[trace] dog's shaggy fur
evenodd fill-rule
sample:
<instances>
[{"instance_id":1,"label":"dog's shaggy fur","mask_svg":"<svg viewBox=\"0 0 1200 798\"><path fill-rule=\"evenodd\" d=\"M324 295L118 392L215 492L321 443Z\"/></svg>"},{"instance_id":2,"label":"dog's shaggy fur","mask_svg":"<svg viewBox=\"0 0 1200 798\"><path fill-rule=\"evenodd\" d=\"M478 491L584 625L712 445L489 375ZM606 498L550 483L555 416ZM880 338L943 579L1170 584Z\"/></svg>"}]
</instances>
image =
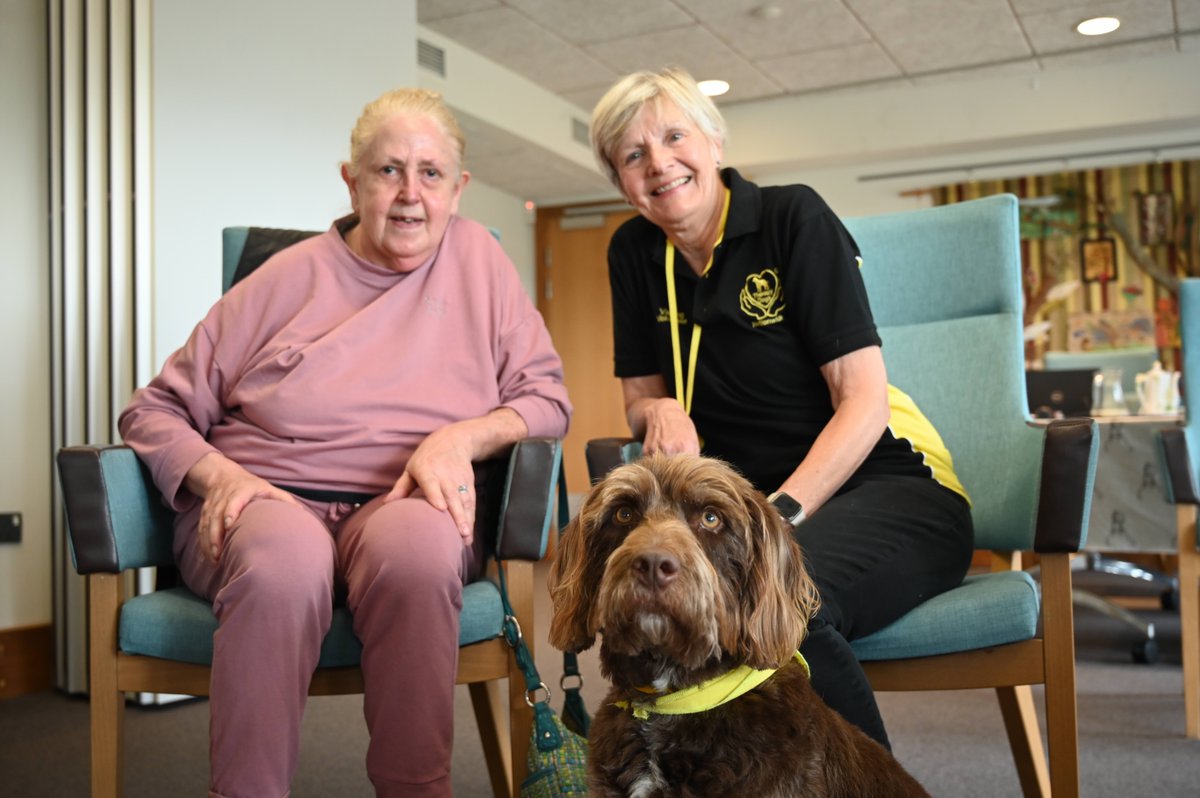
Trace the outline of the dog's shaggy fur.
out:
<instances>
[{"instance_id":1,"label":"dog's shaggy fur","mask_svg":"<svg viewBox=\"0 0 1200 798\"><path fill-rule=\"evenodd\" d=\"M705 457L653 456L619 468L594 487L564 536L549 579L554 611L549 639L560 650L587 650L601 633L601 667L613 687L593 722L589 740L589 788L598 796L754 796L760 798L791 796L926 796L925 792L885 749L829 709L814 691L804 668L793 658L819 601L789 527L756 489L726 464ZM643 721L615 704L646 702L648 689L662 694L702 683L741 665L757 669L779 668L775 675L750 692L706 712L681 715L651 714Z\"/></svg>"}]
</instances>

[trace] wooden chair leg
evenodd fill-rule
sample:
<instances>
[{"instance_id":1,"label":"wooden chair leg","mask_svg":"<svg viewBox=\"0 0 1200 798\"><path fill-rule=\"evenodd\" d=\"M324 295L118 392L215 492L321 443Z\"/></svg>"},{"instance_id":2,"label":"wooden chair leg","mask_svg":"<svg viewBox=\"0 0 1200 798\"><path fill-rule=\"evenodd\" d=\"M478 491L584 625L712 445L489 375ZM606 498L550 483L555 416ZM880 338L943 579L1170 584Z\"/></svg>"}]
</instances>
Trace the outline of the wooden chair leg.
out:
<instances>
[{"instance_id":1,"label":"wooden chair leg","mask_svg":"<svg viewBox=\"0 0 1200 798\"><path fill-rule=\"evenodd\" d=\"M515 798L520 795L520 786L528 775L527 759L532 732L533 712L526 700L524 675L516 663L515 658L510 657L508 685L509 699L509 724L512 786L511 795ZM513 609L527 634L525 638L531 657L535 657L535 645L531 635L534 603L533 586L534 563L516 560L507 561L509 597Z\"/></svg>"},{"instance_id":2,"label":"wooden chair leg","mask_svg":"<svg viewBox=\"0 0 1200 798\"><path fill-rule=\"evenodd\" d=\"M500 727L494 703L494 692L491 688L492 682L473 682L468 685L494 796L516 796L510 792L510 766L506 759L504 749L500 741L502 736L507 730Z\"/></svg>"},{"instance_id":3,"label":"wooden chair leg","mask_svg":"<svg viewBox=\"0 0 1200 798\"><path fill-rule=\"evenodd\" d=\"M1013 687L997 687L996 692L1009 740L1023 794L1027 798L1048 798L1050 794L1050 784L1044 749L1031 687L1026 684Z\"/></svg>"},{"instance_id":4,"label":"wooden chair leg","mask_svg":"<svg viewBox=\"0 0 1200 798\"><path fill-rule=\"evenodd\" d=\"M1055 798L1073 798L1079 795L1080 778L1079 765L1073 612L1071 590L1070 557L1066 554L1044 554L1042 558L1044 665L1047 730L1051 792Z\"/></svg>"},{"instance_id":5,"label":"wooden chair leg","mask_svg":"<svg viewBox=\"0 0 1200 798\"><path fill-rule=\"evenodd\" d=\"M93 798L116 798L123 793L123 742L124 696L118 689L116 626L121 596L120 575L94 574L88 577L89 599L89 673L91 745L91 794Z\"/></svg>"},{"instance_id":6,"label":"wooden chair leg","mask_svg":"<svg viewBox=\"0 0 1200 798\"><path fill-rule=\"evenodd\" d=\"M1180 613L1181 625L1183 684L1186 737L1194 739L1200 738L1200 554L1197 550L1197 509L1195 505L1177 505Z\"/></svg>"}]
</instances>

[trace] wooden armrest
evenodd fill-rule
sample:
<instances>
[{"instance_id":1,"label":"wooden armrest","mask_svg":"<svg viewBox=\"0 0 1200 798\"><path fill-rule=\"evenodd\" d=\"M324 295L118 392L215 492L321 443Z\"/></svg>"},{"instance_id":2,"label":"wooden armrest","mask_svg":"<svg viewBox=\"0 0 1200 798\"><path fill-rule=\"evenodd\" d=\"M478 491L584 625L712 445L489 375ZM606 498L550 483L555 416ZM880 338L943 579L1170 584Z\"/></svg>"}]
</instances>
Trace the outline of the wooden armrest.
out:
<instances>
[{"instance_id":1,"label":"wooden armrest","mask_svg":"<svg viewBox=\"0 0 1200 798\"><path fill-rule=\"evenodd\" d=\"M1052 421L1046 426L1034 551L1041 553L1077 552L1085 541L1098 451L1098 440L1094 418L1072 418Z\"/></svg>"},{"instance_id":2,"label":"wooden armrest","mask_svg":"<svg viewBox=\"0 0 1200 798\"><path fill-rule=\"evenodd\" d=\"M172 513L164 504L147 471L130 448L121 445L67 447L58 452L57 463L63 492L69 535L76 569L80 574L101 573L116 573L129 568L169 564L173 562L171 547L173 531Z\"/></svg>"}]
</instances>

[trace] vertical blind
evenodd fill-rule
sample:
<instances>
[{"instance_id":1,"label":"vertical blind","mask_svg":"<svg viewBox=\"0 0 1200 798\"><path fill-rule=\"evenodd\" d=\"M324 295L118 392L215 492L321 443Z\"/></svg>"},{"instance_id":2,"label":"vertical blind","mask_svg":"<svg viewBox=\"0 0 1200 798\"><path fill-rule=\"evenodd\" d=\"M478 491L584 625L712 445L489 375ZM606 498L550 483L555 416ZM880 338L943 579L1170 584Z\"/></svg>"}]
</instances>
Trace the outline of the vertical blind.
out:
<instances>
[{"instance_id":1,"label":"vertical blind","mask_svg":"<svg viewBox=\"0 0 1200 798\"><path fill-rule=\"evenodd\" d=\"M151 264L150 33L152 0L47 0L50 161L50 251L52 447L117 442L116 417L134 388L151 374ZM53 480L53 554L57 684L71 693L86 690L86 600L83 579L75 574L70 557L57 479Z\"/></svg>"}]
</instances>

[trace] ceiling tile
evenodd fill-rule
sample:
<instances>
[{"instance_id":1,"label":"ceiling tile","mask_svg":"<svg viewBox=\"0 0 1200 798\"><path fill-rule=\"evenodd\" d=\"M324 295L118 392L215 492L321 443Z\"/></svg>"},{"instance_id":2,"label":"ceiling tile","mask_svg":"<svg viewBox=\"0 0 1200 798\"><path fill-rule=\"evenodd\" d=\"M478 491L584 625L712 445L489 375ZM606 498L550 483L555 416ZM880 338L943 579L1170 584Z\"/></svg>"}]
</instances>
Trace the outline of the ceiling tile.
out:
<instances>
[{"instance_id":1,"label":"ceiling tile","mask_svg":"<svg viewBox=\"0 0 1200 798\"><path fill-rule=\"evenodd\" d=\"M602 3L591 0L506 0L508 5L518 9L534 21L556 32L566 40L578 44L592 43L653 32L693 24L693 18L670 0L606 0Z\"/></svg>"},{"instance_id":2,"label":"ceiling tile","mask_svg":"<svg viewBox=\"0 0 1200 798\"><path fill-rule=\"evenodd\" d=\"M753 12L762 6L761 0L680 0L681 4L692 10L700 21L734 49L750 58L769 57L870 41L870 36L839 0L779 0L771 5L779 9L778 17L766 18Z\"/></svg>"},{"instance_id":3,"label":"ceiling tile","mask_svg":"<svg viewBox=\"0 0 1200 798\"><path fill-rule=\"evenodd\" d=\"M829 50L798 54L762 60L761 65L768 70L790 91L799 92L827 88L859 82L897 77L901 74L895 64L874 44L860 44Z\"/></svg>"},{"instance_id":4,"label":"ceiling tile","mask_svg":"<svg viewBox=\"0 0 1200 798\"><path fill-rule=\"evenodd\" d=\"M500 6L500 0L418 0L417 6L418 20L422 24L435 20Z\"/></svg>"},{"instance_id":5,"label":"ceiling tile","mask_svg":"<svg viewBox=\"0 0 1200 798\"><path fill-rule=\"evenodd\" d=\"M908 75L1012 60L1030 55L1029 47L1006 0L909 0L903 3L892 0L845 0L882 47Z\"/></svg>"},{"instance_id":6,"label":"ceiling tile","mask_svg":"<svg viewBox=\"0 0 1200 798\"><path fill-rule=\"evenodd\" d=\"M504 7L430 22L428 27L485 57L498 63L552 91L560 91L616 81L616 74L558 36L538 25L516 10Z\"/></svg>"},{"instance_id":7,"label":"ceiling tile","mask_svg":"<svg viewBox=\"0 0 1200 798\"><path fill-rule=\"evenodd\" d=\"M1113 2L1079 4L1060 9L1022 14L1020 20L1037 54L1058 53L1111 45L1112 43L1175 33L1171 0L1117 0ZM1122 20L1120 28L1109 34L1097 37L1082 36L1074 28L1082 20L1095 15L1115 16Z\"/></svg>"},{"instance_id":8,"label":"ceiling tile","mask_svg":"<svg viewBox=\"0 0 1200 798\"><path fill-rule=\"evenodd\" d=\"M1068 8L1080 9L1082 14L1081 19L1091 16L1101 15L1101 12L1093 9L1107 4L1110 0L1010 0L1013 9L1018 15L1044 12Z\"/></svg>"},{"instance_id":9,"label":"ceiling tile","mask_svg":"<svg viewBox=\"0 0 1200 798\"><path fill-rule=\"evenodd\" d=\"M587 112L589 119L592 110L598 102L613 84L607 83L602 85L593 86L561 93L560 96Z\"/></svg>"},{"instance_id":10,"label":"ceiling tile","mask_svg":"<svg viewBox=\"0 0 1200 798\"><path fill-rule=\"evenodd\" d=\"M706 29L699 25L589 45L584 49L620 75L643 69L657 70L669 65L677 65L689 71L696 79L719 78L726 80L731 84L731 91L719 100L725 102L751 99L781 93L782 87Z\"/></svg>"},{"instance_id":11,"label":"ceiling tile","mask_svg":"<svg viewBox=\"0 0 1200 798\"><path fill-rule=\"evenodd\" d=\"M1036 75L1042 70L1181 52L1200 53L1200 0L418 0L418 19L424 25L556 94L580 109L580 119L586 119L597 101L620 76L636 69L680 64L699 78L720 77L732 82L730 93L716 100L722 106L794 92L872 90L889 81L926 85L998 75ZM610 191L607 182L586 168L500 129L468 126L468 166L482 182L536 200ZM1124 20L1118 32L1095 41L1078 36L1072 28L1081 18L1110 13ZM779 8L778 15L766 20L754 13L766 4Z\"/></svg>"},{"instance_id":12,"label":"ceiling tile","mask_svg":"<svg viewBox=\"0 0 1200 798\"><path fill-rule=\"evenodd\" d=\"M1175 12L1179 32L1200 32L1200 0L1175 0Z\"/></svg>"}]
</instances>

